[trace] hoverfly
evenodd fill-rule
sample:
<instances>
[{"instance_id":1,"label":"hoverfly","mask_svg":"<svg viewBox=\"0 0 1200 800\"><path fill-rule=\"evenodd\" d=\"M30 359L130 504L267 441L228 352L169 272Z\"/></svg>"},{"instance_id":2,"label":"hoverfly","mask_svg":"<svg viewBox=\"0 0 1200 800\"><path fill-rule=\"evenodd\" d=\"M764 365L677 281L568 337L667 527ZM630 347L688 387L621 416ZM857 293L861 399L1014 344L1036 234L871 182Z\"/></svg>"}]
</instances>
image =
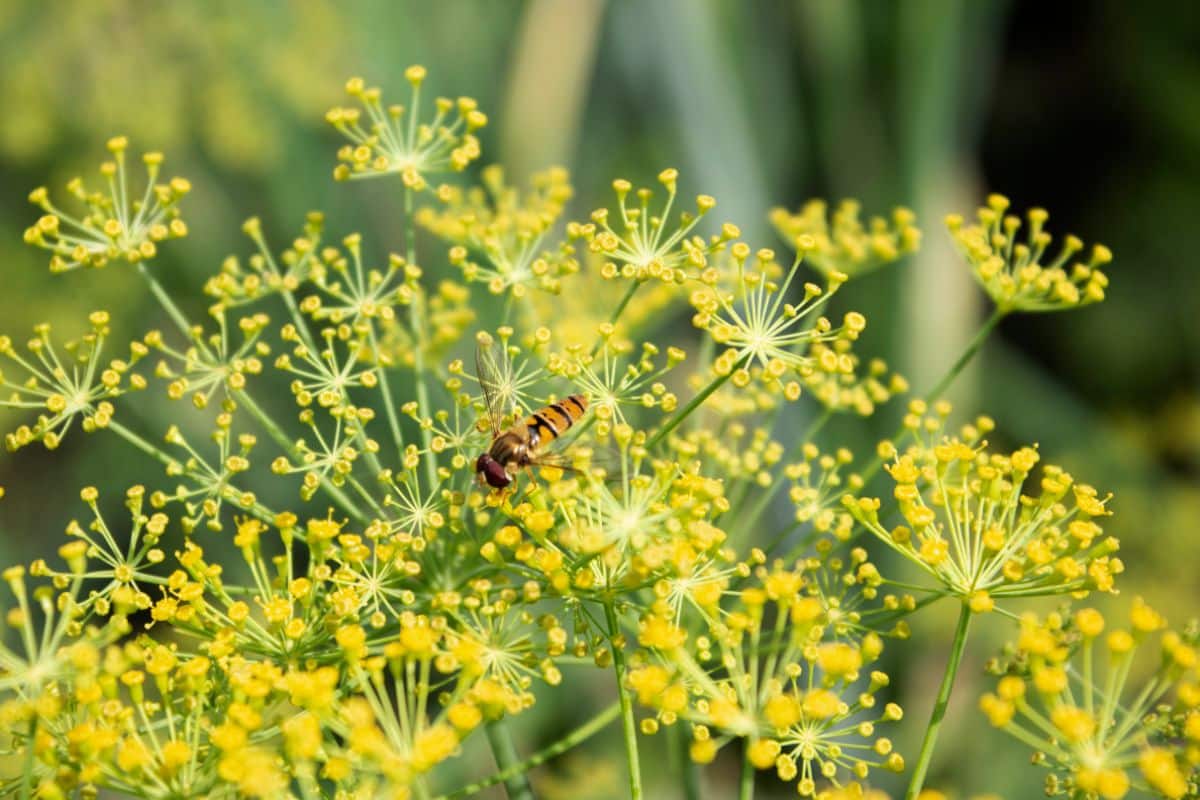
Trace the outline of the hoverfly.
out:
<instances>
[{"instance_id":1,"label":"hoverfly","mask_svg":"<svg viewBox=\"0 0 1200 800\"><path fill-rule=\"evenodd\" d=\"M477 347L476 356L477 379L483 391L492 438L489 449L478 457L475 467L479 483L501 490L511 484L519 470L539 465L562 467L561 462L547 457L544 448L562 435L584 416L588 406L588 398L582 394L573 394L540 409L522 421L518 421L506 429L503 426L504 412L496 369L498 348L487 354Z\"/></svg>"}]
</instances>

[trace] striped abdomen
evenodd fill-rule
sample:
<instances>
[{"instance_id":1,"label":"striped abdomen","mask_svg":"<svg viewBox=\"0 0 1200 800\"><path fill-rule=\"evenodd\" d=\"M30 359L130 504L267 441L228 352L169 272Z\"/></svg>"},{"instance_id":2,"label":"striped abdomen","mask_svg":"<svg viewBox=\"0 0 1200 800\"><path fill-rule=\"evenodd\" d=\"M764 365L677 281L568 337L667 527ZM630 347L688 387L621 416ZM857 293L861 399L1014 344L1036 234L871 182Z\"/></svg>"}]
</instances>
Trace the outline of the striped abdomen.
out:
<instances>
[{"instance_id":1,"label":"striped abdomen","mask_svg":"<svg viewBox=\"0 0 1200 800\"><path fill-rule=\"evenodd\" d=\"M586 396L578 394L568 396L557 402L544 407L525 420L530 442L529 446L531 450L547 444L562 435L583 416L586 411L588 403Z\"/></svg>"}]
</instances>

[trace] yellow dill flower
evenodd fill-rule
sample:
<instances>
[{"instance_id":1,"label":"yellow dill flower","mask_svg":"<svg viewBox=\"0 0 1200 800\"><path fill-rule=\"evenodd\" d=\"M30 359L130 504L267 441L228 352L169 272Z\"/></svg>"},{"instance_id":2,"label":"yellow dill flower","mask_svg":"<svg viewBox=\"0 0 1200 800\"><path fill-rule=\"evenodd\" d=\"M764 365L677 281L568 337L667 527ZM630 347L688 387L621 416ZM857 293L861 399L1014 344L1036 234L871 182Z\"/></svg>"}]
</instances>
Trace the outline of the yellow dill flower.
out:
<instances>
[{"instance_id":1,"label":"yellow dill flower","mask_svg":"<svg viewBox=\"0 0 1200 800\"><path fill-rule=\"evenodd\" d=\"M590 411L599 422L598 437L605 437L613 424L628 423L626 408L657 408L668 414L678 406L678 397L668 389L664 379L670 371L684 361L685 353L678 348L668 347L665 360L659 361L659 347L647 341L641 345L640 356L633 356L634 344L615 336L612 326L601 326L596 346L589 352L578 346L568 347L564 353L551 353L547 362L547 371L553 375L560 375L588 397Z\"/></svg>"},{"instance_id":2,"label":"yellow dill flower","mask_svg":"<svg viewBox=\"0 0 1200 800\"><path fill-rule=\"evenodd\" d=\"M516 540L514 556L544 573L557 592L572 584L576 591L609 591L614 586L681 575L693 575L705 563L709 563L726 540L726 533L712 521L728 508L721 483L666 460L649 461L644 448L644 433L619 423L612 433L619 450L611 479L603 479L586 473L557 482L552 491L555 502L553 510L539 510L525 502L513 510L540 547L525 551Z\"/></svg>"},{"instance_id":3,"label":"yellow dill flower","mask_svg":"<svg viewBox=\"0 0 1200 800\"><path fill-rule=\"evenodd\" d=\"M119 613L149 608L152 601L146 589L158 581L154 567L165 559L164 551L158 546L169 522L168 516L162 512L146 513L146 488L139 485L130 488L125 495L130 521L128 529L114 529L108 525L98 505L98 493L90 487L80 494L91 512L92 520L83 525L72 519L65 532L74 540L60 548L60 553L67 561L67 570L57 570L42 561L36 562L33 568L37 574L47 575L65 583L72 575L86 572L90 578L99 579L102 583L91 588L87 598L80 602L78 608L92 610L105 617L115 608Z\"/></svg>"},{"instance_id":4,"label":"yellow dill flower","mask_svg":"<svg viewBox=\"0 0 1200 800\"><path fill-rule=\"evenodd\" d=\"M261 374L264 359L270 352L270 346L262 339L270 318L261 312L230 319L224 306L217 304L209 307L209 313L218 329L209 335L198 325L186 332L187 341L184 346L176 346L160 331L152 330L143 337L144 346L163 356L155 365L155 377L166 382L166 393L171 400L178 400L187 397L196 408L202 409L208 406L219 391L225 397L246 387L248 377Z\"/></svg>"},{"instance_id":5,"label":"yellow dill flower","mask_svg":"<svg viewBox=\"0 0 1200 800\"><path fill-rule=\"evenodd\" d=\"M257 252L243 260L234 255L226 257L219 272L206 281L204 292L228 308L255 302L273 294L295 292L308 277L317 262L324 223L324 214L315 211L307 213L302 233L277 257L273 254L262 231L262 222L256 217L248 219L242 224L242 230L255 244Z\"/></svg>"},{"instance_id":6,"label":"yellow dill flower","mask_svg":"<svg viewBox=\"0 0 1200 800\"><path fill-rule=\"evenodd\" d=\"M757 251L753 267L747 270L750 248L744 243L738 243L729 250L734 265L730 286L725 288L716 269L707 270L701 286L691 292L689 299L696 311L692 324L710 333L716 344L724 349L713 365L719 375L732 374L734 386L745 387L751 380L750 365L761 367L760 382L774 384L790 401L799 396L799 378L807 376L813 368L813 359L807 352L815 342L844 338L853 339L865 328L866 320L856 312L846 314L843 325L836 329L828 319L819 316L810 327L805 327L805 319L823 306L846 278L840 274L831 275L825 288L806 282L799 302L789 302L789 291L801 265L802 254L796 257L780 283L776 281L781 269L774 259L774 252L766 249ZM794 377L785 381L790 372Z\"/></svg>"},{"instance_id":7,"label":"yellow dill flower","mask_svg":"<svg viewBox=\"0 0 1200 800\"><path fill-rule=\"evenodd\" d=\"M840 336L830 341L817 341L812 344L808 354L814 366L802 380L803 388L827 409L834 412L851 412L865 417L874 413L879 406L887 402L894 396L908 391L908 383L900 374L889 371L886 362L880 359L872 359L864 366L858 354L852 350L857 334L852 336Z\"/></svg>"},{"instance_id":8,"label":"yellow dill flower","mask_svg":"<svg viewBox=\"0 0 1200 800\"><path fill-rule=\"evenodd\" d=\"M975 276L1001 312L1045 312L1065 310L1103 301L1108 283L1107 276L1099 268L1112 260L1112 253L1102 245L1094 245L1087 261L1070 262L1085 246L1076 236L1066 236L1057 254L1051 259L1046 252L1054 240L1043 228L1049 214L1043 209L1035 208L1027 211L1028 231L1025 241L1018 241L1018 234L1022 224L1019 217L1005 213L1009 206L1008 198L994 193L988 197L987 205L978 209L976 223L967 225L959 214L947 216L946 224L957 247L972 269Z\"/></svg>"},{"instance_id":9,"label":"yellow dill flower","mask_svg":"<svg viewBox=\"0 0 1200 800\"><path fill-rule=\"evenodd\" d=\"M846 496L842 502L875 537L922 569L949 592L971 602L979 611L991 610L993 599L1097 590L1113 591L1113 579L1124 567L1114 555L1119 543L1104 535L1097 521L1108 514L1106 499L1056 466L1044 465L1037 495L1025 487L1040 457L1035 448L1026 447L1009 454L996 454L968 443L972 437L947 437L937 444L919 442L887 467L895 485L892 497L904 523L890 530L881 522L881 500Z\"/></svg>"},{"instance_id":10,"label":"yellow dill flower","mask_svg":"<svg viewBox=\"0 0 1200 800\"><path fill-rule=\"evenodd\" d=\"M830 215L826 201L813 198L793 214L780 206L770 211L770 221L782 237L792 244L801 236L806 237L806 259L809 264L827 277L839 272L852 279L893 262L919 248L921 232L915 225L915 215L908 208L898 207L892 211L891 219L873 215L865 226L860 217L861 208L856 200L844 199Z\"/></svg>"},{"instance_id":11,"label":"yellow dill flower","mask_svg":"<svg viewBox=\"0 0 1200 800\"><path fill-rule=\"evenodd\" d=\"M672 168L661 171L657 179L667 191L667 198L660 210L651 209L653 190L647 187L635 189L628 180L619 179L612 182L617 198L617 219L605 208L594 210L590 223L568 226L568 235L585 241L589 251L606 259L600 274L607 279L624 278L636 281L636 285L651 280L677 285L706 268L710 254L723 250L727 243L741 234L735 225L725 224L719 233L708 238L692 233L702 218L715 207L716 202L711 196L701 195L696 198L696 212L680 212L676 225L671 226L671 215L677 195L678 171ZM638 198L636 207L628 202L631 191Z\"/></svg>"},{"instance_id":12,"label":"yellow dill flower","mask_svg":"<svg viewBox=\"0 0 1200 800\"><path fill-rule=\"evenodd\" d=\"M324 247L308 267L307 280L320 290L320 294L310 294L301 302L300 309L315 320L336 325L343 324L360 327L369 320L389 321L395 318L395 307L412 302L416 280L421 274L417 266L408 264L402 256L390 254L385 267L368 269L363 261L361 234L353 233L342 238L343 250L330 246Z\"/></svg>"},{"instance_id":13,"label":"yellow dill flower","mask_svg":"<svg viewBox=\"0 0 1200 800\"><path fill-rule=\"evenodd\" d=\"M833 453L823 453L813 443L804 443L800 449L800 460L786 462L783 473L790 483L788 497L794 507L794 519L797 524L810 526L815 535L829 534L839 541L849 540L853 525L853 516L841 506L840 499L845 492L857 493L862 487L861 477L854 473L843 475L843 471L853 460L853 454L842 447Z\"/></svg>"},{"instance_id":14,"label":"yellow dill flower","mask_svg":"<svg viewBox=\"0 0 1200 800\"><path fill-rule=\"evenodd\" d=\"M816 555L800 560L796 565L805 580L800 598L791 610L793 621L816 623L829 636L854 641L869 661L877 658L882 649L881 635L908 638L908 624L901 617L915 609L915 599L910 594L897 594L888 590L886 582L864 548L854 547L844 554L833 548L832 541L825 539L816 544Z\"/></svg>"},{"instance_id":15,"label":"yellow dill flower","mask_svg":"<svg viewBox=\"0 0 1200 800\"><path fill-rule=\"evenodd\" d=\"M346 85L346 92L360 104L361 108L335 107L326 114L326 120L351 142L338 151L339 164L334 171L335 180L367 178L398 174L409 189L420 192L427 187L429 176L448 171L461 171L480 155L480 144L473 132L486 125L487 117L468 96L456 99L436 98L434 118L424 121L421 116L420 91L427 73L423 67L411 66L404 72L411 89L409 106L397 105L383 106L381 89L367 86L361 78L351 78Z\"/></svg>"},{"instance_id":16,"label":"yellow dill flower","mask_svg":"<svg viewBox=\"0 0 1200 800\"><path fill-rule=\"evenodd\" d=\"M258 439L252 434L232 435L233 415L227 411L216 416L214 429L208 437L211 443L207 457L185 437L178 426L171 425L163 439L173 450L163 453L164 458L173 453L178 457L167 462L167 473L186 479L171 492L157 491L151 494L151 504L159 509L177 502L183 510L179 520L186 533L191 533L202 524L210 531L223 531L222 513L229 503L242 510L257 508L257 497L253 492L237 488L238 477L252 468L251 456Z\"/></svg>"},{"instance_id":17,"label":"yellow dill flower","mask_svg":"<svg viewBox=\"0 0 1200 800\"><path fill-rule=\"evenodd\" d=\"M903 759L893 751L891 740L878 735L876 725L901 719L901 709L892 703L878 710L874 695L889 682L885 673L873 672L860 684L863 668L881 654L877 635L860 640L826 640L819 608L812 614L804 591L809 582L803 572L759 569L754 583L731 596L719 609L697 609L705 634L692 638L662 614L652 611L643 621L639 638L647 665L630 672L630 682L642 703L654 709L658 720L669 725L682 718L694 724L697 737L692 756L703 763L731 738L745 738L749 762L757 769L773 769L783 781L796 781L800 796L816 797L818 781L866 778L872 768L903 769Z\"/></svg>"},{"instance_id":18,"label":"yellow dill flower","mask_svg":"<svg viewBox=\"0 0 1200 800\"><path fill-rule=\"evenodd\" d=\"M869 788L857 781L853 781L841 786L833 787L818 792L815 796L816 800L890 800L889 795L881 790ZM925 792L918 796L918 800L945 800L932 792L928 798Z\"/></svg>"},{"instance_id":19,"label":"yellow dill flower","mask_svg":"<svg viewBox=\"0 0 1200 800\"><path fill-rule=\"evenodd\" d=\"M523 194L505 184L502 167L490 165L481 171L481 186L468 189L446 186L439 189L437 194L443 208L422 207L416 215L417 223L452 245L449 262L461 269L466 282L483 282L493 295L511 291L514 297L521 298L531 286L553 293L561 291L561 276L578 271L573 247L565 243L552 250L546 247L546 238L554 228L573 192L567 171L562 168L553 168L532 176L530 190Z\"/></svg>"},{"instance_id":20,"label":"yellow dill flower","mask_svg":"<svg viewBox=\"0 0 1200 800\"><path fill-rule=\"evenodd\" d=\"M1134 788L1148 786L1157 797L1182 798L1189 792L1189 777L1198 762L1190 727L1200 697L1191 696L1188 688L1196 685L1198 633L1193 625L1183 633L1164 630L1165 621L1137 597L1129 609L1131 630L1116 629L1105 636L1106 620L1100 612L1090 608L1078 609L1070 620L1059 614L1024 616L1007 675L1001 678L995 691L984 694L979 704L990 722L1038 751L1035 761L1053 770L1047 788L1071 796L1076 791L1107 800L1120 800ZM1138 647L1151 647L1155 652L1155 672L1136 686L1130 680ZM1191 726L1200 735L1200 722Z\"/></svg>"},{"instance_id":21,"label":"yellow dill flower","mask_svg":"<svg viewBox=\"0 0 1200 800\"><path fill-rule=\"evenodd\" d=\"M289 780L277 755L272 751L259 747L243 747L224 755L218 763L218 773L222 780L236 786L239 792L245 796L259 798L273 798L281 796L287 789Z\"/></svg>"},{"instance_id":22,"label":"yellow dill flower","mask_svg":"<svg viewBox=\"0 0 1200 800\"><path fill-rule=\"evenodd\" d=\"M109 427L114 411L112 400L131 390L145 388L145 378L129 370L148 352L139 342L132 345L129 359L102 360L103 347L109 332L109 313L103 310L89 314L90 331L79 339L65 343L62 355L51 340L51 327L48 322L35 326L34 335L25 345L26 354L20 352L9 337L0 335L0 357L11 363L17 374L0 372L0 387L6 394L0 398L0 407L39 411L36 423L31 426L24 424L5 436L5 445L11 452L38 440L49 449L56 449L77 418L85 431L90 432Z\"/></svg>"},{"instance_id":23,"label":"yellow dill flower","mask_svg":"<svg viewBox=\"0 0 1200 800\"><path fill-rule=\"evenodd\" d=\"M89 191L80 177L70 180L67 191L86 207L86 212L78 217L70 215L53 204L45 187L36 188L29 196L30 202L42 209L46 214L24 232L25 243L51 251L50 268L52 272L63 272L82 267L102 267L115 260L137 263L155 257L159 242L187 235L187 226L179 215L179 201L191 190L190 182L180 177L171 178L166 184L156 184L163 158L161 153L150 152L143 155L147 176L145 189L139 195L129 184L126 167L127 138L120 136L108 140L107 147L115 159L101 164L100 171L107 185L107 191Z\"/></svg>"}]
</instances>

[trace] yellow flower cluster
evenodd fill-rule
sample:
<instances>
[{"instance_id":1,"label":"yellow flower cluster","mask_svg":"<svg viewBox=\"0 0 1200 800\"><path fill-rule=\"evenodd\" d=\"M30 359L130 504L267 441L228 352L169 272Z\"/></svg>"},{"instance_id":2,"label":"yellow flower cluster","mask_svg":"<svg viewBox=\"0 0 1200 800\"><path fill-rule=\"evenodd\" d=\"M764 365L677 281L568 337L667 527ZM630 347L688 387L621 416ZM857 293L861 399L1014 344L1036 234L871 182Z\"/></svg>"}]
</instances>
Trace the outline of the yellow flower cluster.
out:
<instances>
[{"instance_id":1,"label":"yellow flower cluster","mask_svg":"<svg viewBox=\"0 0 1200 800\"><path fill-rule=\"evenodd\" d=\"M101 164L100 172L107 184L107 191L89 191L81 178L72 179L67 186L67 192L87 208L86 213L78 217L70 215L53 204L47 188L39 187L29 195L30 202L46 212L35 224L25 230L25 243L51 251L50 268L52 272L63 272L82 267L103 267L115 259L136 263L156 256L158 242L187 235L187 226L179 215L179 201L191 190L190 181L176 176L163 185L157 183L163 158L162 153L150 152L143 156L147 177L145 189L138 194L129 184L126 166L127 139L123 136L110 139L107 145L115 160Z\"/></svg>"},{"instance_id":2,"label":"yellow flower cluster","mask_svg":"<svg viewBox=\"0 0 1200 800\"><path fill-rule=\"evenodd\" d=\"M642 584L673 575L688 574L717 554L728 535L712 521L729 508L720 482L694 472L685 472L669 461L647 462L643 434L623 424L614 425L612 436L619 450L611 479L598 477L589 472L574 473L550 484L548 503L521 502L510 510L521 525L502 526L484 547L484 556L510 559L542 574L554 592L585 596L611 593L615 587Z\"/></svg>"},{"instance_id":3,"label":"yellow flower cluster","mask_svg":"<svg viewBox=\"0 0 1200 800\"><path fill-rule=\"evenodd\" d=\"M820 316L806 326L806 319L824 305L846 278L840 273L833 274L824 288L812 283L805 283L796 302L790 300L790 290L799 270L802 258L799 254L779 281L782 271L773 251L764 248L755 253L753 265L747 268L751 253L749 246L739 241L728 250L733 266L728 287L717 269L706 270L701 277L701 287L692 291L689 299L695 310L693 325L709 333L716 344L724 349L713 364L717 374L731 376L735 386L746 386L752 379L751 366L759 367L759 382L777 387L788 400L797 400L801 391L800 379L812 374L815 362L809 351L815 343L838 339L855 340L866 326L866 319L857 312L847 312L841 327L835 329L831 321Z\"/></svg>"},{"instance_id":4,"label":"yellow flower cluster","mask_svg":"<svg viewBox=\"0 0 1200 800\"><path fill-rule=\"evenodd\" d=\"M899 373L889 372L887 364L881 359L870 359L865 366L853 347L857 334L851 329L843 329L843 334L829 341L814 341L810 347L808 354L813 366L802 382L805 390L828 410L839 413L854 413L864 417L872 415L878 407L897 395L906 393L909 389L908 382Z\"/></svg>"},{"instance_id":5,"label":"yellow flower cluster","mask_svg":"<svg viewBox=\"0 0 1200 800\"><path fill-rule=\"evenodd\" d=\"M65 343L62 355L50 339L51 327L47 322L36 326L33 337L27 341L23 355L8 336L0 336L0 356L14 365L17 375L0 371L0 387L6 394L0 397L0 407L39 411L34 425L23 424L5 435L5 445L11 452L39 440L47 449L55 449L78 418L83 429L89 432L109 427L115 410L111 401L129 391L146 388L145 377L129 370L149 351L140 343L133 343L129 359L102 360L103 345L109 332L109 313L97 310L87 317L91 330L79 339Z\"/></svg>"},{"instance_id":6,"label":"yellow flower cluster","mask_svg":"<svg viewBox=\"0 0 1200 800\"><path fill-rule=\"evenodd\" d=\"M846 507L879 540L917 566L948 593L968 601L975 612L991 611L997 599L1114 590L1114 578L1124 567L1116 556L1117 540L1105 536L1098 520L1109 514L1106 502L1091 485L1076 483L1071 475L1054 465L1043 465L1037 493L1026 487L1040 459L1037 449L1027 446L1008 454L992 453L972 440L992 426L988 419L955 437L946 437L936 444L920 441L886 467L895 484L892 501L904 524L887 527L883 523L884 504L877 498L845 496Z\"/></svg>"},{"instance_id":7,"label":"yellow flower cluster","mask_svg":"<svg viewBox=\"0 0 1200 800\"><path fill-rule=\"evenodd\" d=\"M756 772L771 772L809 798L877 800L866 780L905 767L886 731L902 714L875 665L886 638L907 639L911 614L948 595L966 608L952 651L957 666L971 613L991 610L998 599L1110 591L1123 566L1100 526L1108 500L1025 447L1003 455L986 449L987 417L947 436L948 405L912 401L901 430L865 469L824 425L843 411L867 416L907 385L859 349L863 315L821 316L844 282L915 250L920 239L910 211L863 222L855 202L774 213L775 225L798 246L791 264L743 242L735 224L713 225L709 195L680 210L678 172L664 169L654 190L615 180L616 204L579 223L563 220L574 191L564 169L548 169L518 193L495 165L471 174L485 117L470 99L438 100L427 117L418 106L426 72L410 67L408 106L384 106L382 92L354 78L346 88L359 105L327 115L344 137L336 178L394 177L403 194L399 252L380 258L364 234L327 235L324 216L311 212L290 245L271 245L258 217L243 223L250 254L228 257L203 286L210 305L194 319L145 266L160 241L186 232L177 212L187 181L156 185L161 156L146 156L151 183L140 201L127 196L124 139L110 142L109 194L69 187L90 210L78 221L57 212L42 189L32 197L47 213L26 238L52 251L55 271L125 258L161 307L164 323L112 359L108 314L91 314L89 334L59 346L42 325L23 349L0 336L0 405L27 415L5 439L11 450L38 440L53 448L73 426L112 433L165 472L113 498L83 488L84 515L68 524L59 560L4 571L11 641L0 642L0 722L6 730L0 793L52 799L78 796L343 798L468 796L500 782L519 797L529 770L621 719L630 796L643 797L634 699L653 711L640 729L686 737L693 762L710 763L728 742L743 758L741 800L752 797ZM1162 626L1158 615L1136 604L1130 633L1106 635L1107 678L1095 682L1090 645L1102 635L1093 611L1068 621L1026 621L1013 673L984 707L997 723L1029 734L1077 796L1119 797L1123 779L1173 798L1191 792L1200 746L1193 631L1162 634L1162 664L1152 684L1131 701L1119 698L1132 646ZM1001 202L993 200L978 226L952 229L1003 312L1067 307L1101 299L1105 250L1066 271L1077 244L1043 267L1044 214L1031 214L1032 239L1021 245ZM573 670L589 662L613 672L615 704L522 762L504 720L576 683ZM152 436L114 420L115 404L155 379L177 404ZM458 759L485 726L500 772L463 787ZM881 575L879 551L895 550L931 578L923 588ZM919 795L940 717L935 711L909 793ZM885 461L894 486L886 501L863 495ZM449 246L440 259L421 252L419 226ZM123 501L130 521L111 525L110 503ZM806 260L824 277L811 284L799 275ZM1038 712L1013 681L1043 695ZM1065 682L1083 674L1090 701ZM1078 641L1084 663L1067 669Z\"/></svg>"},{"instance_id":8,"label":"yellow flower cluster","mask_svg":"<svg viewBox=\"0 0 1200 800\"><path fill-rule=\"evenodd\" d=\"M430 176L448 170L461 171L481 155L480 144L473 132L487 125L487 118L471 97L436 98L434 118L424 122L420 116L420 90L426 77L426 70L420 66L411 66L404 72L411 89L410 106L396 105L383 106L381 89L367 86L361 78L351 78L346 85L346 92L362 107L335 107L326 114L326 120L351 142L338 152L339 165L334 170L334 179L343 180L399 175L406 187L413 191L424 191Z\"/></svg>"},{"instance_id":9,"label":"yellow flower cluster","mask_svg":"<svg viewBox=\"0 0 1200 800\"><path fill-rule=\"evenodd\" d=\"M544 244L573 194L567 170L555 167L532 176L530 190L523 195L506 184L501 167L490 165L481 171L481 186L466 190L448 185L439 188L437 195L442 204L440 210L424 206L415 217L419 224L453 246L449 253L449 262L461 269L465 280L484 282L490 292L498 295L511 291L515 298L522 298L530 285L555 294L561 290L561 276L578 270L573 246L564 241L554 253L544 250Z\"/></svg>"},{"instance_id":10,"label":"yellow flower cluster","mask_svg":"<svg viewBox=\"0 0 1200 800\"><path fill-rule=\"evenodd\" d=\"M874 632L845 639L833 634L839 626L831 619L805 572L776 567L758 567L753 584L734 593L728 603L717 590L694 595L706 628L694 638L672 620L667 607L652 607L639 623L638 640L643 649L642 664L629 672L628 683L641 703L656 712L642 727L649 732L682 719L693 724L692 760L710 763L723 745L735 738L745 739L745 757L756 770L774 770L781 780L796 781L800 796L815 797L818 779L865 779L872 768L902 771L904 762L889 738L879 735L878 725L898 721L903 715L898 705L877 703L876 696L889 682L884 672L863 672L882 653L882 640Z\"/></svg>"},{"instance_id":11,"label":"yellow flower cluster","mask_svg":"<svg viewBox=\"0 0 1200 800\"><path fill-rule=\"evenodd\" d=\"M1136 787L1171 800L1195 796L1200 753L1200 651L1195 626L1182 632L1168 630L1166 620L1138 597L1129 605L1127 625L1113 628L1103 613L1093 608L1082 608L1069 615L1023 616L1011 668L998 682L996 690L983 695L979 705L990 722L1036 750L1035 760L1053 771L1047 782L1047 793L1121 800ZM1153 672L1136 685L1131 678L1138 648L1152 650Z\"/></svg>"},{"instance_id":12,"label":"yellow flower cluster","mask_svg":"<svg viewBox=\"0 0 1200 800\"><path fill-rule=\"evenodd\" d=\"M627 179L617 179L612 184L617 197L616 219L607 207L593 211L590 223L576 223L568 227L568 235L583 241L589 251L606 259L600 275L608 279L624 278L640 282L654 280L677 285L696 275L708 265L709 256L740 235L738 227L725 223L719 233L706 238L692 232L702 220L717 203L711 196L701 195L696 198L696 212L680 212L676 225L671 226L671 215L677 195L678 171L670 167L659 174L658 181L667 190L667 198L660 210L651 209L653 190L647 187L635 188ZM629 203L631 193L637 197L636 205Z\"/></svg>"},{"instance_id":13,"label":"yellow flower cluster","mask_svg":"<svg viewBox=\"0 0 1200 800\"><path fill-rule=\"evenodd\" d=\"M296 291L314 268L319 252L325 217L319 212L310 212L306 218L302 234L276 259L267 243L259 218L250 218L243 223L242 230L254 243L258 252L243 261L232 255L225 259L218 274L208 279L205 285L205 293L229 308L252 303L275 293Z\"/></svg>"},{"instance_id":14,"label":"yellow flower cluster","mask_svg":"<svg viewBox=\"0 0 1200 800\"><path fill-rule=\"evenodd\" d=\"M568 346L564 353L550 353L545 367L550 374L561 376L587 395L597 423L597 436L606 438L613 424L628 423L627 408L657 408L668 414L676 409L679 397L668 389L664 378L684 361L685 354L680 348L668 347L665 359L659 360L659 348L651 342L642 343L639 357L633 357L634 344L617 336L612 326L605 325L598 333L597 342L592 351L586 352L581 346Z\"/></svg>"},{"instance_id":15,"label":"yellow flower cluster","mask_svg":"<svg viewBox=\"0 0 1200 800\"><path fill-rule=\"evenodd\" d=\"M792 244L803 236L806 262L827 277L839 273L854 278L879 268L917 250L920 244L921 232L915 225L915 216L911 210L901 207L894 209L890 220L875 215L864 225L860 217L861 209L858 202L847 199L840 202L831 215L825 200L815 199L808 202L795 214L780 206L771 210L769 219L780 235Z\"/></svg>"},{"instance_id":16,"label":"yellow flower cluster","mask_svg":"<svg viewBox=\"0 0 1200 800\"><path fill-rule=\"evenodd\" d=\"M989 196L987 205L977 209L977 223L967 225L960 215L947 216L946 224L958 249L971 267L976 278L1001 312L1045 312L1065 310L1102 301L1108 284L1107 276L1099 268L1112 260L1111 252L1102 245L1094 245L1086 262L1068 263L1085 247L1077 237L1067 236L1052 259L1046 254L1054 238L1043 229L1049 214L1043 209L1035 208L1027 211L1028 231L1025 241L1019 241L1018 236L1022 223L1019 217L1006 213L1010 203L1005 196L994 194Z\"/></svg>"}]
</instances>

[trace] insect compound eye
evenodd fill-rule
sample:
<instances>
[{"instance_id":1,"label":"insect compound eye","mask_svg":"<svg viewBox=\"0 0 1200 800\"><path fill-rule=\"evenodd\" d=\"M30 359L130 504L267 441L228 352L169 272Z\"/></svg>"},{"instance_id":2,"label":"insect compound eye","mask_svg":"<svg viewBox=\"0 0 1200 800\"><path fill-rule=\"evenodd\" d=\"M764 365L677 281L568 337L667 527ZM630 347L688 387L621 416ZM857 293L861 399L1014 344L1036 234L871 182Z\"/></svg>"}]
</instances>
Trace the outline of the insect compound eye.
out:
<instances>
[{"instance_id":1,"label":"insect compound eye","mask_svg":"<svg viewBox=\"0 0 1200 800\"><path fill-rule=\"evenodd\" d=\"M489 458L484 466L483 471L487 483L494 488L501 489L506 487L512 482L504 469L503 465L493 459Z\"/></svg>"}]
</instances>

